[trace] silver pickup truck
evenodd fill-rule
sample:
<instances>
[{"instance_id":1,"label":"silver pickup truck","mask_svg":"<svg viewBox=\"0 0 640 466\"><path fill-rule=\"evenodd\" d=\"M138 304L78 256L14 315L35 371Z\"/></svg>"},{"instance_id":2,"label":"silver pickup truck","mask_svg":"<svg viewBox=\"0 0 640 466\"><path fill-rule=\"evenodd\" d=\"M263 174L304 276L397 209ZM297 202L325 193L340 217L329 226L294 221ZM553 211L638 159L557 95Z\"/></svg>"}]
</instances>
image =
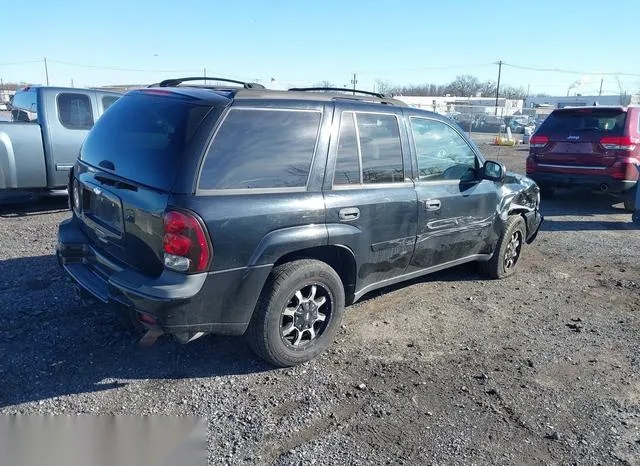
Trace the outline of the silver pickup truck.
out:
<instances>
[{"instance_id":1,"label":"silver pickup truck","mask_svg":"<svg viewBox=\"0 0 640 466\"><path fill-rule=\"evenodd\" d=\"M81 145L86 135L100 115L119 98L120 94L101 90L33 86L24 88L16 93L13 99L11 113L11 121L0 121L0 202L13 202L26 198L66 194L69 170L75 161Z\"/></svg>"}]
</instances>

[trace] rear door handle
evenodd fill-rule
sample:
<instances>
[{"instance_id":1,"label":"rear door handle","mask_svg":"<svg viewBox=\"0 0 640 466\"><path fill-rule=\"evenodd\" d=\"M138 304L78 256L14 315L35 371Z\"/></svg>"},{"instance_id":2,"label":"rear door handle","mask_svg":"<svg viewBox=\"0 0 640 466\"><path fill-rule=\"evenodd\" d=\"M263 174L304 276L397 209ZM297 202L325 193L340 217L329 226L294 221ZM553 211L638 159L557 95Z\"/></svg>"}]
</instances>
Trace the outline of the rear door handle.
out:
<instances>
[{"instance_id":1,"label":"rear door handle","mask_svg":"<svg viewBox=\"0 0 640 466\"><path fill-rule=\"evenodd\" d=\"M437 199L429 199L424 201L425 206L427 211L436 211L440 210L441 206L441 201Z\"/></svg>"},{"instance_id":2,"label":"rear door handle","mask_svg":"<svg viewBox=\"0 0 640 466\"><path fill-rule=\"evenodd\" d=\"M339 216L340 220L347 221L352 221L358 219L360 215L360 211L359 209L354 207L355 208L344 208L339 211Z\"/></svg>"}]
</instances>

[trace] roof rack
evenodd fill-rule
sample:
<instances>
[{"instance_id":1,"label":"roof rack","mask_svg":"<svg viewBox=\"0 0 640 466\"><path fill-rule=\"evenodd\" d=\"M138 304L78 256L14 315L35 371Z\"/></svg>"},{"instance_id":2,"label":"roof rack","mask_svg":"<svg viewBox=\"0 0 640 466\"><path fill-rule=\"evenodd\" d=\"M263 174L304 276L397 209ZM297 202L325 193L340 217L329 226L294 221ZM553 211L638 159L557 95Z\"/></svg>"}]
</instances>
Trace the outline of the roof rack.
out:
<instances>
[{"instance_id":1,"label":"roof rack","mask_svg":"<svg viewBox=\"0 0 640 466\"><path fill-rule=\"evenodd\" d=\"M305 88L291 88L287 90L292 91L329 91L345 93L356 93L376 97L382 99L387 98L384 94L367 91L361 90L344 88L326 87L307 87Z\"/></svg>"},{"instance_id":2,"label":"roof rack","mask_svg":"<svg viewBox=\"0 0 640 466\"><path fill-rule=\"evenodd\" d=\"M246 89L266 89L263 85L257 83L247 82L236 80L224 78L213 77L209 76L210 77L189 77L172 79L168 79L164 80L157 84L154 84L148 87L175 87L179 85L184 82L191 81L215 81L232 83L242 85Z\"/></svg>"}]
</instances>

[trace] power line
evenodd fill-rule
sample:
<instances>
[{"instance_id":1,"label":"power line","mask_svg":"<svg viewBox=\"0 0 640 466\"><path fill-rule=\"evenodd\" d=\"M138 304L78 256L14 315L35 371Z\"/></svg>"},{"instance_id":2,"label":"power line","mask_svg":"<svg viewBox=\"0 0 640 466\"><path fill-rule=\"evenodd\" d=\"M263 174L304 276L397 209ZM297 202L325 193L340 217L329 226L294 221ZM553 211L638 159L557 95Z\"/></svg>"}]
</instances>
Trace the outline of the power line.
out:
<instances>
[{"instance_id":1,"label":"power line","mask_svg":"<svg viewBox=\"0 0 640 466\"><path fill-rule=\"evenodd\" d=\"M86 64L69 62L49 59L49 63L54 63L62 65L80 67L93 69L97 69L115 71L129 72L170 73L183 73L200 72L201 70L192 69L188 70L164 70L142 69L123 68L102 66Z\"/></svg>"},{"instance_id":2,"label":"power line","mask_svg":"<svg viewBox=\"0 0 640 466\"><path fill-rule=\"evenodd\" d=\"M481 64L475 64L442 66L426 67L406 69L399 69L395 68L391 69L383 69L363 71L359 72L359 74L369 75L378 73L399 72L433 71L443 70L458 69L468 69L479 68L483 67L494 66L494 63L483 63Z\"/></svg>"},{"instance_id":3,"label":"power line","mask_svg":"<svg viewBox=\"0 0 640 466\"><path fill-rule=\"evenodd\" d=\"M537 67L518 65L511 64L503 62L504 66L523 70L545 72L552 72L570 74L584 75L605 76L619 76L640 77L640 74L629 73L619 72L590 72L574 70L570 70L555 68L547 68Z\"/></svg>"},{"instance_id":4,"label":"power line","mask_svg":"<svg viewBox=\"0 0 640 466\"><path fill-rule=\"evenodd\" d=\"M10 66L28 64L35 63L39 63L42 61L40 60L30 60L28 61L14 62L4 63L0 63L0 66Z\"/></svg>"}]
</instances>

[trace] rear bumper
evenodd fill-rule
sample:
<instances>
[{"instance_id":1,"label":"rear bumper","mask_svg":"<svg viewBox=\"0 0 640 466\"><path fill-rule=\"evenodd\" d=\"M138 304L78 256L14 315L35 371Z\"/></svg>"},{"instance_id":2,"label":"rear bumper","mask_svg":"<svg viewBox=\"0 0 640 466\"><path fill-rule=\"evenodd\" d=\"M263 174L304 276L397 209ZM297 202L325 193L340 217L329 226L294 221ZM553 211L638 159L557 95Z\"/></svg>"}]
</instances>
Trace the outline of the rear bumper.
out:
<instances>
[{"instance_id":1,"label":"rear bumper","mask_svg":"<svg viewBox=\"0 0 640 466\"><path fill-rule=\"evenodd\" d=\"M114 262L94 248L80 228L76 219L72 218L61 223L58 232L57 257L60 265L77 286L105 304L123 306L135 312L152 316L163 331L175 335L181 340L187 341L195 333L244 334L263 285L271 267L242 268L224 271L188 275L166 270L158 277L149 277Z\"/></svg>"},{"instance_id":2,"label":"rear bumper","mask_svg":"<svg viewBox=\"0 0 640 466\"><path fill-rule=\"evenodd\" d=\"M615 194L622 194L633 189L636 185L637 181L615 179L608 176L598 175L582 175L537 172L533 173L528 173L527 176L535 181L538 185L551 188L555 187L574 188L584 188L601 191L603 186L606 186L606 191Z\"/></svg>"}]
</instances>

